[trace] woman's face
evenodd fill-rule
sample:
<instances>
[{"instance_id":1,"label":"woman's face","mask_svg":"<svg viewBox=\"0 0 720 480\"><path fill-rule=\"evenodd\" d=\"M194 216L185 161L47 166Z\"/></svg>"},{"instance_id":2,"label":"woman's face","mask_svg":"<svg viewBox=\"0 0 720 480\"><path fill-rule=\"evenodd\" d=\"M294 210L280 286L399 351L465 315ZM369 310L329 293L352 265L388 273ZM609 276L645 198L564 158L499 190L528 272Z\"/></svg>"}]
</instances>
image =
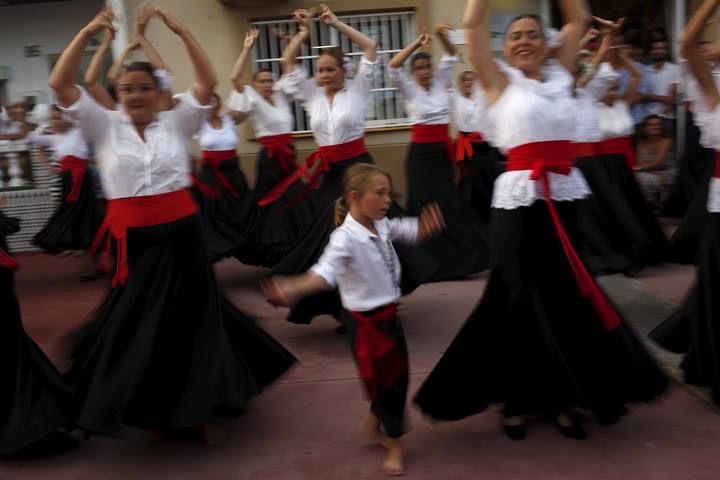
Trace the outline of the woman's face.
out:
<instances>
[{"instance_id":1,"label":"woman's face","mask_svg":"<svg viewBox=\"0 0 720 480\"><path fill-rule=\"evenodd\" d=\"M268 97L272 95L274 84L274 80L272 72L259 72L255 77L253 84L255 89L258 93L264 97Z\"/></svg>"},{"instance_id":2,"label":"woman's face","mask_svg":"<svg viewBox=\"0 0 720 480\"><path fill-rule=\"evenodd\" d=\"M330 91L338 91L343 88L345 79L345 71L342 65L338 65L337 59L330 55L324 54L319 56L317 61L318 73L318 77L317 75L319 85Z\"/></svg>"},{"instance_id":3,"label":"woman's face","mask_svg":"<svg viewBox=\"0 0 720 480\"><path fill-rule=\"evenodd\" d=\"M475 80L475 75L471 72L466 72L462 74L461 85L461 90L464 96L471 96L473 87Z\"/></svg>"},{"instance_id":4,"label":"woman's face","mask_svg":"<svg viewBox=\"0 0 720 480\"><path fill-rule=\"evenodd\" d=\"M508 29L505 40L504 47L504 54L508 62L513 66L526 73L539 71L544 61L545 55L545 42L541 26L537 20L530 18L524 18L514 22Z\"/></svg>"},{"instance_id":5,"label":"woman's face","mask_svg":"<svg viewBox=\"0 0 720 480\"><path fill-rule=\"evenodd\" d=\"M50 115L50 119L51 125L53 132L58 133L64 133L67 129L67 124L63 118L61 112L53 109Z\"/></svg>"},{"instance_id":6,"label":"woman's face","mask_svg":"<svg viewBox=\"0 0 720 480\"><path fill-rule=\"evenodd\" d=\"M429 87L431 85L433 76L432 63L430 59L424 58L418 58L412 63L411 68L412 73L416 81L416 83L425 88Z\"/></svg>"},{"instance_id":7,"label":"woman's face","mask_svg":"<svg viewBox=\"0 0 720 480\"><path fill-rule=\"evenodd\" d=\"M646 121L645 130L646 135L651 136L658 136L662 135L663 131L663 123L662 119L658 118L651 118Z\"/></svg>"},{"instance_id":8,"label":"woman's face","mask_svg":"<svg viewBox=\"0 0 720 480\"><path fill-rule=\"evenodd\" d=\"M154 116L158 109L160 97L160 91L153 77L148 73L144 71L131 71L123 74L118 83L117 89L120 102L124 110L134 122L139 123L149 122Z\"/></svg>"}]
</instances>

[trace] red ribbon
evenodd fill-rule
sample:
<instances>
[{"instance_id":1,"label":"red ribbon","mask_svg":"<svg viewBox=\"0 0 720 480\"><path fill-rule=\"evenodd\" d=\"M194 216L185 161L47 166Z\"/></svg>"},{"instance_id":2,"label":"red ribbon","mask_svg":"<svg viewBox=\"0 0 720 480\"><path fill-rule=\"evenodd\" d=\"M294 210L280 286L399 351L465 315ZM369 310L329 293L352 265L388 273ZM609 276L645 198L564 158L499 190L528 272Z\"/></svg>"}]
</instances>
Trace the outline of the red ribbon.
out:
<instances>
[{"instance_id":1,"label":"red ribbon","mask_svg":"<svg viewBox=\"0 0 720 480\"><path fill-rule=\"evenodd\" d=\"M237 155L234 150L212 151L204 150L202 153L204 163L208 165L221 186L228 191L231 195L237 199L240 198L240 195L235 189L219 168L224 161L233 160L237 161Z\"/></svg>"},{"instance_id":2,"label":"red ribbon","mask_svg":"<svg viewBox=\"0 0 720 480\"><path fill-rule=\"evenodd\" d=\"M296 198L283 208L286 208L298 202L307 192L311 188L317 188L317 184L318 180L322 174L329 171L331 164L341 162L358 156L367 152L363 137L341 144L325 146L320 146L318 150L309 156L305 161L305 165L297 169L281 181L262 198L258 203L259 206L265 206L280 199L290 186L301 179L303 175L316 165L318 166L309 179L308 184Z\"/></svg>"},{"instance_id":3,"label":"red ribbon","mask_svg":"<svg viewBox=\"0 0 720 480\"><path fill-rule=\"evenodd\" d=\"M552 197L548 174L550 172L563 175L569 175L571 171L574 152L573 145L567 141L550 141L525 144L510 150L508 157L507 170L531 170L531 180L541 180L543 187L547 205L557 233L568 260L573 270L581 295L589 299L597 311L606 330L612 330L619 326L621 321L619 315L607 299L585 267L574 249L561 220Z\"/></svg>"},{"instance_id":4,"label":"red ribbon","mask_svg":"<svg viewBox=\"0 0 720 480\"><path fill-rule=\"evenodd\" d=\"M604 140L598 144L598 154L605 155L621 154L625 156L627 163L632 170L636 164L635 151L630 137L618 137Z\"/></svg>"},{"instance_id":5,"label":"red ribbon","mask_svg":"<svg viewBox=\"0 0 720 480\"><path fill-rule=\"evenodd\" d=\"M715 151L715 168L714 177L716 178L720 178L720 151Z\"/></svg>"},{"instance_id":6,"label":"red ribbon","mask_svg":"<svg viewBox=\"0 0 720 480\"><path fill-rule=\"evenodd\" d=\"M192 182L193 187L206 197L214 199L219 197L219 191L215 187L204 182L197 176L194 172L191 176Z\"/></svg>"},{"instance_id":7,"label":"red ribbon","mask_svg":"<svg viewBox=\"0 0 720 480\"><path fill-rule=\"evenodd\" d=\"M599 142L577 142L572 144L575 150L574 154L575 158L593 157L599 155Z\"/></svg>"},{"instance_id":8,"label":"red ribbon","mask_svg":"<svg viewBox=\"0 0 720 480\"><path fill-rule=\"evenodd\" d=\"M397 304L390 304L370 316L362 312L349 311L350 315L356 320L355 349L361 377L366 387L368 395L374 402L377 398L378 387L387 388L392 388L398 379L408 374L407 356L401 350L396 342L378 327L377 322L389 321L397 316Z\"/></svg>"},{"instance_id":9,"label":"red ribbon","mask_svg":"<svg viewBox=\"0 0 720 480\"><path fill-rule=\"evenodd\" d=\"M70 155L63 157L60 161L60 167L61 171L69 171L71 175L71 181L72 185L70 191L65 198L68 203L73 203L77 202L88 167L88 161L75 156Z\"/></svg>"},{"instance_id":10,"label":"red ribbon","mask_svg":"<svg viewBox=\"0 0 720 480\"><path fill-rule=\"evenodd\" d=\"M453 148L452 141L449 134L449 128L448 124L433 124L427 125L421 124L412 125L412 132L411 139L412 143L420 144L437 143L444 143L448 161L454 162Z\"/></svg>"},{"instance_id":11,"label":"red ribbon","mask_svg":"<svg viewBox=\"0 0 720 480\"><path fill-rule=\"evenodd\" d=\"M279 135L267 136L261 137L259 140L262 146L267 148L268 158L276 158L283 171L287 173L294 171L297 167L295 160L295 153L292 147L293 144L292 135L288 133Z\"/></svg>"},{"instance_id":12,"label":"red ribbon","mask_svg":"<svg viewBox=\"0 0 720 480\"><path fill-rule=\"evenodd\" d=\"M133 227L144 227L168 223L194 214L198 211L198 207L188 190L184 189L172 192L156 195L125 198L109 200L106 216L94 239L89 251L94 255L105 238L105 251L109 252L109 241L108 232L114 237L118 244L116 272L112 280L112 286L115 287L119 284L126 284L129 273L127 254L127 229Z\"/></svg>"},{"instance_id":13,"label":"red ribbon","mask_svg":"<svg viewBox=\"0 0 720 480\"><path fill-rule=\"evenodd\" d=\"M459 131L456 139L455 156L456 162L459 162L471 159L474 152L473 144L481 144L485 143L483 136L477 132L467 133Z\"/></svg>"},{"instance_id":14,"label":"red ribbon","mask_svg":"<svg viewBox=\"0 0 720 480\"><path fill-rule=\"evenodd\" d=\"M2 267L13 271L18 270L19 266L19 262L13 257L5 250L0 246L0 267Z\"/></svg>"}]
</instances>

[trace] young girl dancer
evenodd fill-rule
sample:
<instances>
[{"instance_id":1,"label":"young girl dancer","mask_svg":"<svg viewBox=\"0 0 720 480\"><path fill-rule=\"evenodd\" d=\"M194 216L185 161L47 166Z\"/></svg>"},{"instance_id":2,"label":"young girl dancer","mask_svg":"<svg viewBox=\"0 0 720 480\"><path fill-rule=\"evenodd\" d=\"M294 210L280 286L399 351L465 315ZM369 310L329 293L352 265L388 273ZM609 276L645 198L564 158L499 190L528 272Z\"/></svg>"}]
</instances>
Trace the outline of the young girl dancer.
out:
<instances>
[{"instance_id":1,"label":"young girl dancer","mask_svg":"<svg viewBox=\"0 0 720 480\"><path fill-rule=\"evenodd\" d=\"M103 29L112 29L112 12L104 10L81 30L62 54L48 82L66 111L76 117L89 140L93 142L109 206L104 226L117 245L117 266L111 289L92 322L83 330L68 377L75 389L71 410L73 421L84 430L107 434L118 434L124 425L160 429L176 427L192 429L207 444L220 440L207 426L217 416L236 413L247 401L289 368L295 358L219 293L208 256L197 207L188 189L190 182L188 142L208 115L216 79L207 57L188 29L163 9L157 12L168 28L183 41L195 71L196 84L172 110L158 113L160 93L151 65L139 61L124 68L117 84L122 111L107 110L91 99L85 91L73 84L89 39Z\"/></svg>"},{"instance_id":2,"label":"young girl dancer","mask_svg":"<svg viewBox=\"0 0 720 480\"><path fill-rule=\"evenodd\" d=\"M430 36L423 32L416 40L394 56L388 66L388 74L403 96L412 126L412 141L409 147L406 162L408 189L407 209L409 214L417 214L425 203L438 202L449 226L444 233L423 247L442 265L431 279L437 281L460 277L485 270L488 266L487 227L463 199L456 187L454 161L455 155L449 135L451 94L448 89L452 70L458 60L454 46L447 36L452 26L442 23L435 30L435 34L440 40L447 54L441 60L436 74L432 73L432 57L425 52L413 53L418 49L429 44ZM414 78L407 77L402 65L412 55L410 67Z\"/></svg>"},{"instance_id":3,"label":"young girl dancer","mask_svg":"<svg viewBox=\"0 0 720 480\"><path fill-rule=\"evenodd\" d=\"M401 295L400 283L401 267L392 242L418 243L442 231L443 218L436 204L424 208L419 218L388 219L386 215L392 203L392 184L389 175L378 167L370 164L355 164L345 172L343 197L337 201L337 227L318 262L305 274L293 277L275 277L263 284L264 291L272 302L283 305L291 305L299 299L315 292L338 288L343 306L342 320L348 330L348 337L367 393L371 401L370 413L364 424L364 430L389 451L382 469L389 475L403 475L402 447L399 438L405 433L404 422L409 370L406 341L397 311L397 303Z\"/></svg>"},{"instance_id":4,"label":"young girl dancer","mask_svg":"<svg viewBox=\"0 0 720 480\"><path fill-rule=\"evenodd\" d=\"M653 399L665 389L666 378L588 273L572 246L576 235L575 202L591 193L579 172L572 167L575 122L572 71L576 65L578 43L586 30L586 20L580 0L564 0L559 3L565 19L564 40L555 60L545 61L545 43L542 22L535 16L517 16L508 26L503 50L509 65L501 66L492 59L489 34L485 28L490 2L486 0L469 0L465 14L465 26L472 57L489 104L488 113L498 147L508 152L508 169L495 182L491 230L492 274L479 304L420 389L415 400L426 414L437 419L455 420L484 411L491 403L503 403L503 423L506 434L513 439L524 439L526 432L525 415L549 415L563 434L573 438L585 438L585 431L571 413L575 407L589 409L600 423L609 424L619 420L628 402Z\"/></svg>"},{"instance_id":5,"label":"young girl dancer","mask_svg":"<svg viewBox=\"0 0 720 480\"><path fill-rule=\"evenodd\" d=\"M697 48L697 41L708 21L720 5L720 0L706 0L696 12L687 25L683 38L683 54L687 57L689 66L700 86L702 98L693 99L696 105L703 101L707 114L700 124L705 143L714 146L716 162L714 176L711 180L707 202L707 225L698 255L698 266L696 282L678 311L662 323L650 334L651 338L670 351L685 354L681 366L685 373L685 379L687 383L709 387L715 404L720 406L720 328L720 298L718 294L720 287L720 85L707 68Z\"/></svg>"}]
</instances>

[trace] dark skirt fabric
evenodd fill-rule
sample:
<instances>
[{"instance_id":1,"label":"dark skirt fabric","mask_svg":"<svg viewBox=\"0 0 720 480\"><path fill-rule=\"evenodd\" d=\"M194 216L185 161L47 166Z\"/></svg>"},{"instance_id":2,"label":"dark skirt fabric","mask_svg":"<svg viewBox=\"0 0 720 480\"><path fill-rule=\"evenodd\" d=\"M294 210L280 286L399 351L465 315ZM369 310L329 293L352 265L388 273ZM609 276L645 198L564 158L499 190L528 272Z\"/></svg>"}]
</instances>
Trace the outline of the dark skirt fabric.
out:
<instances>
[{"instance_id":1,"label":"dark skirt fabric","mask_svg":"<svg viewBox=\"0 0 720 480\"><path fill-rule=\"evenodd\" d=\"M355 163L374 163L368 152L340 163L332 163L330 171L325 173L319 188L311 191L306 200L315 208L313 218L302 234L299 241L289 253L272 270L272 275L295 275L307 271L320 257L329 240L330 235L335 228L335 202L342 194L342 181L345 171ZM423 283L427 282L439 267L438 262L420 248L399 244L394 244L402 269L401 287L406 295ZM293 323L309 324L315 316L327 314L339 319L342 308L338 292L326 292L303 298L290 309L288 320ZM403 215L402 211L395 203L388 214L389 217Z\"/></svg>"},{"instance_id":2,"label":"dark skirt fabric","mask_svg":"<svg viewBox=\"0 0 720 480\"><path fill-rule=\"evenodd\" d=\"M472 143L473 153L471 157L459 163L460 179L458 186L462 199L469 204L475 213L485 224L489 224L494 183L498 176L504 172L503 155L495 148L486 143L479 144Z\"/></svg>"},{"instance_id":3,"label":"dark skirt fabric","mask_svg":"<svg viewBox=\"0 0 720 480\"><path fill-rule=\"evenodd\" d=\"M707 203L709 191L709 186L712 175L710 172L698 187L686 211L684 216L674 232L670 240L666 260L673 263L692 264L696 264L701 242L704 237L709 220L709 214L707 210Z\"/></svg>"},{"instance_id":4,"label":"dark skirt fabric","mask_svg":"<svg viewBox=\"0 0 720 480\"><path fill-rule=\"evenodd\" d=\"M406 433L405 409L407 400L407 393L410 375L406 374L396 379L392 386L386 386L378 385L376 398L371 401L371 411L379 419L385 433L392 438L397 438ZM391 339L395 343L396 349L386 353L386 357L394 361L401 359L405 365L405 371L409 373L408 351L404 332L400 320L397 316L390 320L375 322L376 327ZM357 362L356 335L357 321L347 310L343 310L341 317L341 323L347 327L347 338L354 357ZM375 314L380 308L364 313L369 316ZM384 368L380 364L378 368Z\"/></svg>"},{"instance_id":5,"label":"dark skirt fabric","mask_svg":"<svg viewBox=\"0 0 720 480\"><path fill-rule=\"evenodd\" d=\"M415 401L426 415L439 420L457 420L483 411L491 404L503 404L505 415L537 414L556 415L576 407L590 410L598 422L609 424L617 421L624 412L626 403L653 400L667 387L665 376L625 322L611 332L605 330L592 303L581 295L571 267L562 248L545 202L539 201L531 206L510 210L493 209L491 240L492 272L481 300L417 393ZM556 206L571 239L578 239L576 202L557 202Z\"/></svg>"},{"instance_id":6,"label":"dark skirt fabric","mask_svg":"<svg viewBox=\"0 0 720 480\"><path fill-rule=\"evenodd\" d=\"M258 155L257 166L257 178L254 190L248 197L242 208L237 211L233 222L247 240L247 243L235 252L235 256L244 264L269 267L273 267L287 255L299 241L303 233L312 220L314 209L312 202L306 201L293 202L306 186L302 181L298 181L289 188L280 199L271 204L262 207L257 204L271 189L291 173L284 170L276 159L268 157L267 148L262 148Z\"/></svg>"},{"instance_id":7,"label":"dark skirt fabric","mask_svg":"<svg viewBox=\"0 0 720 480\"><path fill-rule=\"evenodd\" d=\"M651 207L646 201L623 154L581 158L576 161L576 166L580 169L593 193L591 197L579 203L579 225L583 234L579 246L580 253L590 273L614 273L641 269L645 266L659 262L666 254L667 240L658 221L653 214Z\"/></svg>"},{"instance_id":8,"label":"dark skirt fabric","mask_svg":"<svg viewBox=\"0 0 720 480\"><path fill-rule=\"evenodd\" d=\"M223 186L213 170L209 165L203 164L202 169L198 176L198 180L214 191L215 195L210 196L197 188L193 188L193 194L200 208L202 223L211 257L213 261L232 256L237 248L241 248L247 243L246 239L232 223L237 211L241 209L248 196L250 190L237 158L222 161L218 169L237 194L237 197L229 190Z\"/></svg>"},{"instance_id":9,"label":"dark skirt fabric","mask_svg":"<svg viewBox=\"0 0 720 480\"><path fill-rule=\"evenodd\" d=\"M33 244L53 254L57 253L63 250L88 250L104 217L104 208L101 202L96 197L96 185L93 175L88 171L84 177L77 201L72 203L67 202L66 197L72 189L72 179L70 171L61 171L62 192L59 205L43 229L33 237Z\"/></svg>"},{"instance_id":10,"label":"dark skirt fabric","mask_svg":"<svg viewBox=\"0 0 720 480\"><path fill-rule=\"evenodd\" d=\"M0 266L0 386L0 456L16 452L52 434L65 424L70 391L63 381L60 374L42 351L24 331L18 302L14 290L14 272ZM17 231L18 219L5 217L0 211L0 248L7 249L5 236Z\"/></svg>"},{"instance_id":11,"label":"dark skirt fabric","mask_svg":"<svg viewBox=\"0 0 720 480\"><path fill-rule=\"evenodd\" d=\"M124 425L145 428L189 427L207 423L218 417L236 414L253 397L287 370L295 361L294 357L255 323L254 319L241 312L222 296L218 289L206 249L199 216L194 215L172 222L154 226L128 229L128 264L130 273L127 283L111 290L88 325L75 334L75 362L66 377L73 386L72 418L78 426L89 431L111 435L120 433Z\"/></svg>"},{"instance_id":12,"label":"dark skirt fabric","mask_svg":"<svg viewBox=\"0 0 720 480\"><path fill-rule=\"evenodd\" d=\"M442 234L426 243L421 248L430 254L442 266L433 276L431 281L442 281L480 272L488 268L489 263L488 234L488 223L483 221L463 198L455 182L454 166L448 158L443 143L418 144L411 142L406 161L408 192L407 214L417 217L424 206L433 203L438 203L444 217L446 228Z\"/></svg>"},{"instance_id":13,"label":"dark skirt fabric","mask_svg":"<svg viewBox=\"0 0 720 480\"><path fill-rule=\"evenodd\" d=\"M674 314L664 321L650 333L650 337L664 348L673 352L685 354L680 366L684 370L685 382L692 384L710 388L714 403L720 406L720 223L720 213L708 213L707 226L698 256L698 265L696 281L683 303Z\"/></svg>"}]
</instances>

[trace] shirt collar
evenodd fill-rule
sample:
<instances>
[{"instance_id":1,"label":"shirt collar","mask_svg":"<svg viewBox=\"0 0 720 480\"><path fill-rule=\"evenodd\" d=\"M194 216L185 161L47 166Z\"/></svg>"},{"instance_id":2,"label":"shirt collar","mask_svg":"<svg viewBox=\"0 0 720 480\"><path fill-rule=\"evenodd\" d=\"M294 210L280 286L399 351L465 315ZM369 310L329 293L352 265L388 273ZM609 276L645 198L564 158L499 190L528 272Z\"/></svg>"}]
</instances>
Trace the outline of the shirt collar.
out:
<instances>
[{"instance_id":1,"label":"shirt collar","mask_svg":"<svg viewBox=\"0 0 720 480\"><path fill-rule=\"evenodd\" d=\"M384 221L375 221L374 225L379 234L377 235L372 232L355 219L349 211L342 225L342 227L348 230L353 236L362 241L367 241L377 237L384 239L387 235L387 228Z\"/></svg>"},{"instance_id":2,"label":"shirt collar","mask_svg":"<svg viewBox=\"0 0 720 480\"><path fill-rule=\"evenodd\" d=\"M131 119L124 109L120 106L119 112L119 116L122 123L125 124L132 125L133 123ZM158 125L158 116L156 115L152 122L149 123L146 128L152 128Z\"/></svg>"}]
</instances>

